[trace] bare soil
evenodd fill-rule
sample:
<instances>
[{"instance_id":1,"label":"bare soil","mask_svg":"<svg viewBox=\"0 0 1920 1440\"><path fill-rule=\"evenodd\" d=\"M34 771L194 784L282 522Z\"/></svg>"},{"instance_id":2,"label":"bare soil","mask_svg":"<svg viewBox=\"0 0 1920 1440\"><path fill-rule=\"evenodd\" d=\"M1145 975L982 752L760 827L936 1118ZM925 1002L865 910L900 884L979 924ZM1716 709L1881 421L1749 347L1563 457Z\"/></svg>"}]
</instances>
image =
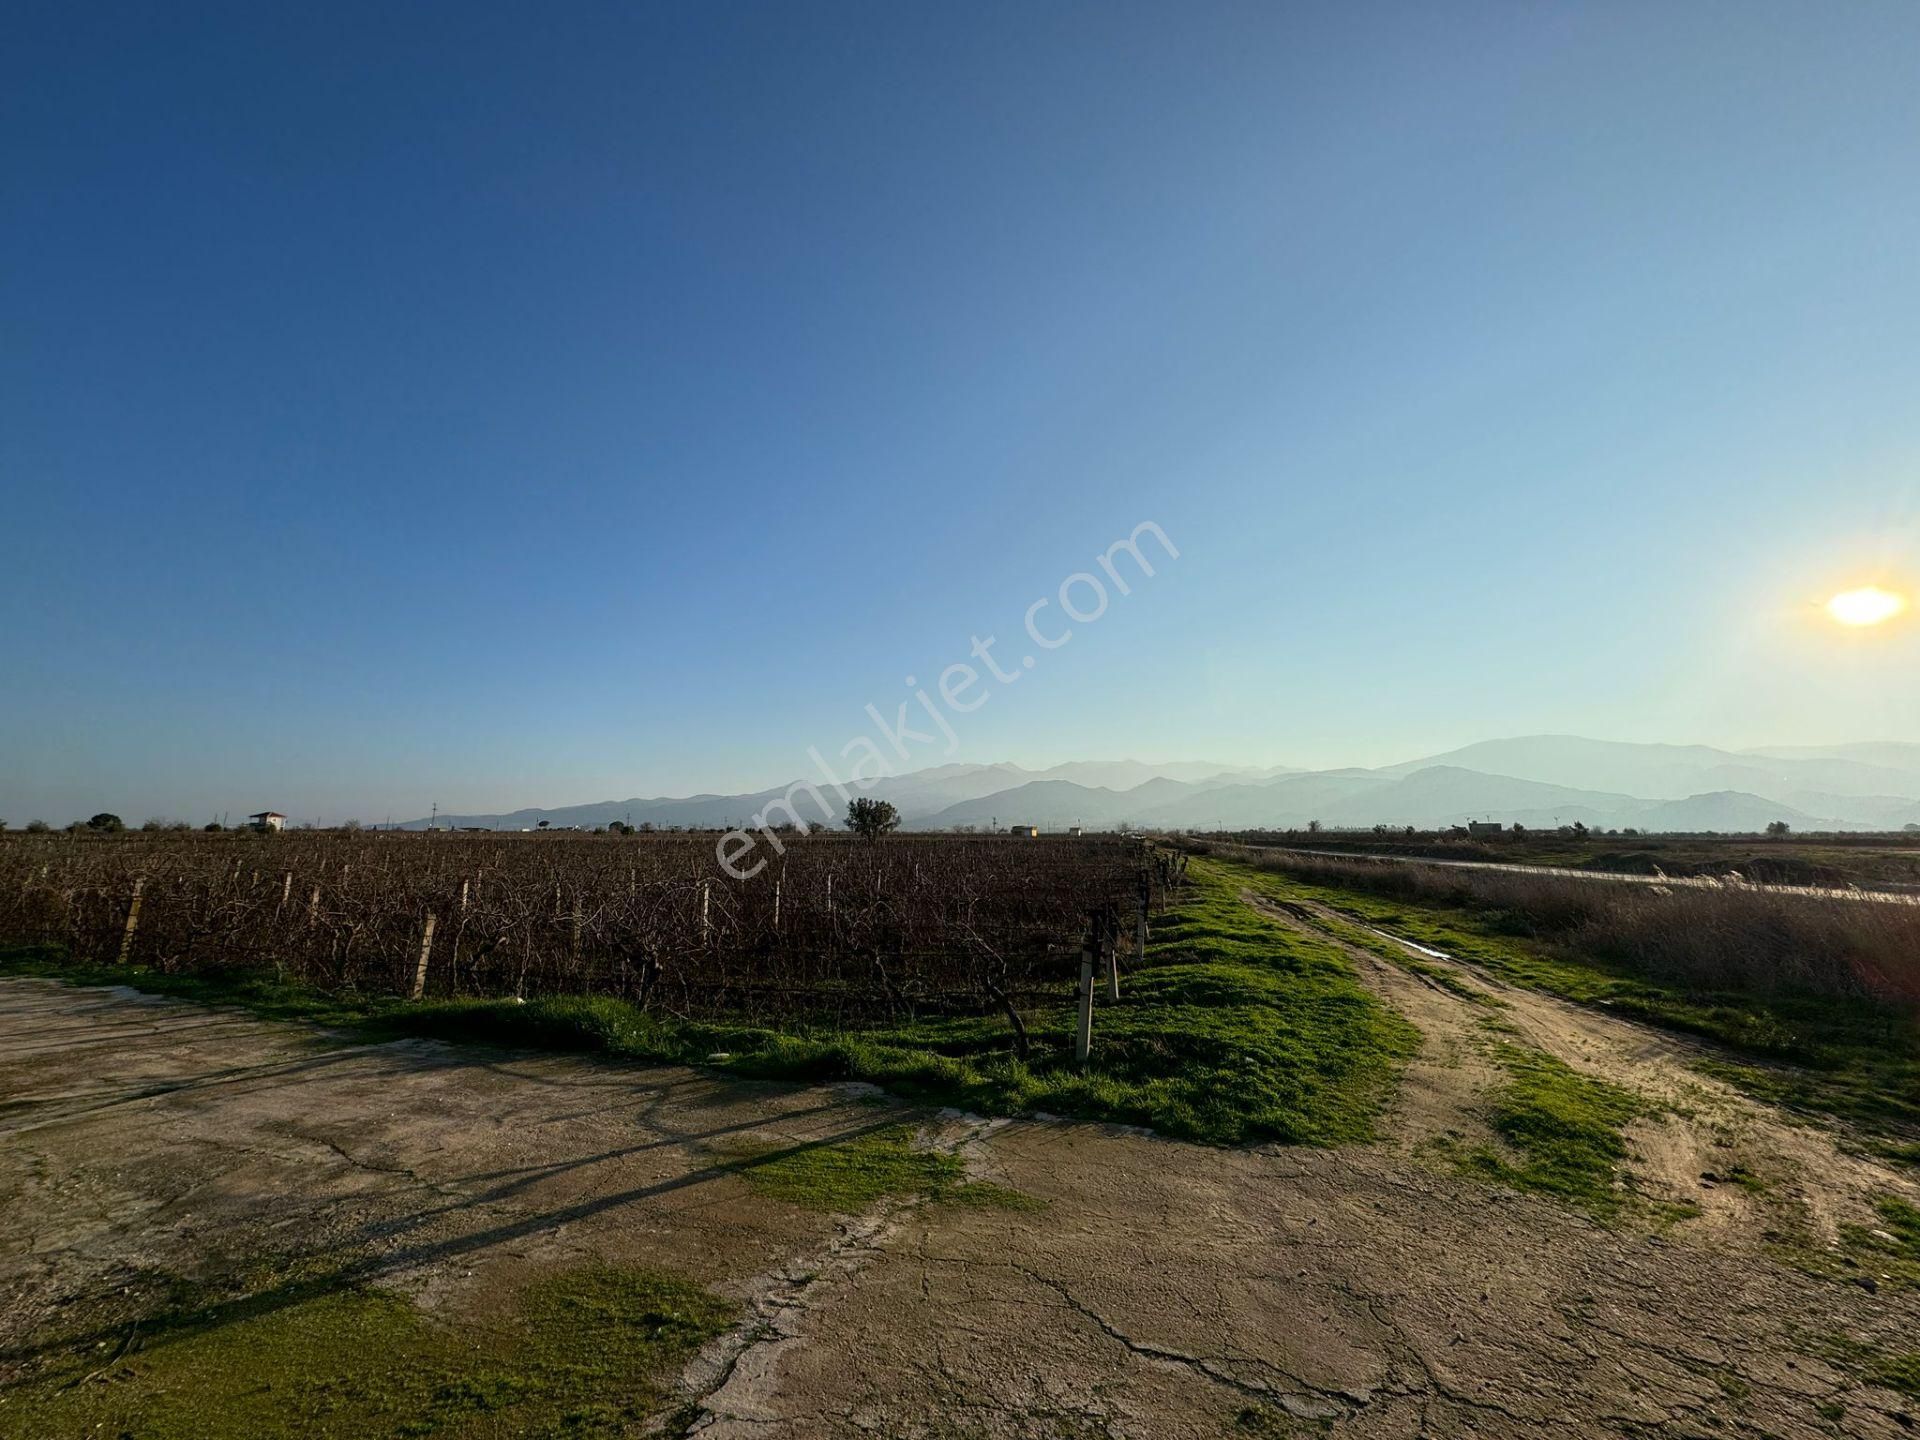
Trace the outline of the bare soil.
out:
<instances>
[{"instance_id":1,"label":"bare soil","mask_svg":"<svg viewBox=\"0 0 1920 1440\"><path fill-rule=\"evenodd\" d=\"M1536 995L1500 989L1501 1010L1479 1005L1355 947L1362 973L1427 1036L1378 1144L1337 1150L1203 1148L1109 1128L1036 1119L992 1122L881 1103L858 1087L753 1086L698 1074L424 1043L346 1045L313 1031L119 992L0 981L0 1350L28 1344L65 1306L151 1268L191 1275L237 1256L323 1251L364 1257L370 1274L451 1319L483 1315L532 1276L590 1258L673 1270L740 1302L745 1319L681 1377L696 1433L712 1437L1210 1437L1322 1430L1355 1435L1909 1435L1914 1404L1827 1359L1834 1335L1891 1352L1915 1349L1920 1305L1913 1292L1808 1273L1764 1237L1792 1218L1817 1248L1848 1222L1871 1223L1870 1193L1914 1194L1906 1180L1688 1070L1685 1043ZM1541 1048L1675 1107L1635 1128L1634 1184L1705 1208L1698 1220L1608 1228L1572 1208L1465 1177L1435 1157L1434 1137L1482 1128L1487 1014ZM966 1157L973 1173L1051 1202L1033 1212L888 1200L859 1216L826 1216L756 1196L724 1157L739 1144L795 1148L872 1134L905 1121ZM1710 1180L1737 1161L1773 1178L1762 1193Z\"/></svg>"},{"instance_id":2,"label":"bare soil","mask_svg":"<svg viewBox=\"0 0 1920 1440\"><path fill-rule=\"evenodd\" d=\"M1789 1233L1825 1249L1837 1247L1843 1223L1873 1225L1872 1196L1889 1194L1920 1201L1920 1190L1905 1172L1846 1147L1843 1135L1755 1100L1692 1067L1716 1051L1708 1044L1507 983L1484 970L1376 931L1382 940L1405 949L1413 961L1448 973L1453 989L1329 932L1329 922L1356 923L1308 900L1277 905L1247 891L1244 900L1273 921L1339 946L1358 967L1367 984L1416 1025L1425 1039L1383 1128L1405 1150L1418 1152L1437 1138L1485 1137L1481 1101L1501 1079L1489 1055L1489 1026L1582 1072L1623 1087L1649 1102L1647 1113L1629 1127L1631 1185L1648 1199L1701 1209L1680 1227L1681 1239L1746 1250L1767 1245L1768 1234ZM1460 988L1485 998L1479 1005L1457 993Z\"/></svg>"}]
</instances>

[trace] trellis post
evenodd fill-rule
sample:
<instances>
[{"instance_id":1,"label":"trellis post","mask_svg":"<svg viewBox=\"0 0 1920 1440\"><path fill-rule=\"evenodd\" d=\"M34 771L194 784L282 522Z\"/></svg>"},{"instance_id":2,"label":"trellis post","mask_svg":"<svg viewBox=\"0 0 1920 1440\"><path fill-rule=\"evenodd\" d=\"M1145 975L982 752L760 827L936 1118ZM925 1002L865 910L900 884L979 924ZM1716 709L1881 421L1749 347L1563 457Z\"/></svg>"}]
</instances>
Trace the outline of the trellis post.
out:
<instances>
[{"instance_id":1,"label":"trellis post","mask_svg":"<svg viewBox=\"0 0 1920 1440\"><path fill-rule=\"evenodd\" d=\"M1118 933L1117 914L1110 910L1102 914L1102 923L1099 930L1099 945L1105 951L1107 982L1107 998L1109 1002L1116 1002L1120 999L1117 937Z\"/></svg>"},{"instance_id":2,"label":"trellis post","mask_svg":"<svg viewBox=\"0 0 1920 1440\"><path fill-rule=\"evenodd\" d=\"M1143 869L1139 877L1137 918L1136 923L1136 955L1144 958L1148 937L1148 916L1151 900L1151 877L1149 872Z\"/></svg>"},{"instance_id":3,"label":"trellis post","mask_svg":"<svg viewBox=\"0 0 1920 1440\"><path fill-rule=\"evenodd\" d=\"M117 963L124 965L128 963L138 924L142 904L145 876L136 876L134 882Z\"/></svg>"},{"instance_id":4,"label":"trellis post","mask_svg":"<svg viewBox=\"0 0 1920 1440\"><path fill-rule=\"evenodd\" d=\"M418 959L410 995L410 1000L417 1001L423 999L431 949L436 923L436 916L431 911L425 916Z\"/></svg>"},{"instance_id":5,"label":"trellis post","mask_svg":"<svg viewBox=\"0 0 1920 1440\"><path fill-rule=\"evenodd\" d=\"M1088 1063L1091 1049L1094 990L1094 959L1093 941L1091 935L1082 948L1081 956L1078 1021L1075 1052L1077 1064L1084 1066Z\"/></svg>"}]
</instances>

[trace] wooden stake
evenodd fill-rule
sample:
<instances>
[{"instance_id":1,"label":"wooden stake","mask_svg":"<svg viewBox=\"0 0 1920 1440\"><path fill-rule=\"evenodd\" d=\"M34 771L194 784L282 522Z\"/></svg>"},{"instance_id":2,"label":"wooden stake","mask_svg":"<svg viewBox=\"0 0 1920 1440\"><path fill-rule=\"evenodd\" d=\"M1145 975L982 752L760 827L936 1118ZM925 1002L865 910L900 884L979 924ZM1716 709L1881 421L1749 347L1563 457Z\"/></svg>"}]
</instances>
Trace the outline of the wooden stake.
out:
<instances>
[{"instance_id":1,"label":"wooden stake","mask_svg":"<svg viewBox=\"0 0 1920 1440\"><path fill-rule=\"evenodd\" d=\"M703 943L709 942L711 937L711 926L709 914L710 890L710 882L703 881L701 887L700 912L701 928Z\"/></svg>"},{"instance_id":2,"label":"wooden stake","mask_svg":"<svg viewBox=\"0 0 1920 1440\"><path fill-rule=\"evenodd\" d=\"M134 879L133 889L118 957L118 963L124 965L128 963L140 915L145 880L145 876L139 876Z\"/></svg>"},{"instance_id":3,"label":"wooden stake","mask_svg":"<svg viewBox=\"0 0 1920 1440\"><path fill-rule=\"evenodd\" d=\"M429 911L425 917L418 960L410 996L411 1000L418 1001L423 998L430 954L436 923L436 916Z\"/></svg>"},{"instance_id":4,"label":"wooden stake","mask_svg":"<svg viewBox=\"0 0 1920 1440\"><path fill-rule=\"evenodd\" d=\"M1102 923L1099 944L1105 953L1107 976L1107 998L1109 1002L1117 1002L1120 997L1118 959L1117 924ZM1114 917L1107 917L1109 921Z\"/></svg>"},{"instance_id":5,"label":"wooden stake","mask_svg":"<svg viewBox=\"0 0 1920 1440\"><path fill-rule=\"evenodd\" d=\"M1076 1060L1082 1067L1088 1063L1091 1047L1094 992L1094 958L1091 949L1083 949L1081 959L1079 1010L1076 1040Z\"/></svg>"}]
</instances>

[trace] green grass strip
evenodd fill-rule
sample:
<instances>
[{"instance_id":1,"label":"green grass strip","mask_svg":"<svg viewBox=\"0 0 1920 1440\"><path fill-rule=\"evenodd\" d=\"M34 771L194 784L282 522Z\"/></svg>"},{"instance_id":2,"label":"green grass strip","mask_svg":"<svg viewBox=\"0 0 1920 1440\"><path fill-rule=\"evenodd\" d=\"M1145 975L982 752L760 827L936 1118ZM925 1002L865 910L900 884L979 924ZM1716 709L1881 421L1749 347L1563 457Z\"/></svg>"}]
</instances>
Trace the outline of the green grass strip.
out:
<instances>
[{"instance_id":1,"label":"green grass strip","mask_svg":"<svg viewBox=\"0 0 1920 1440\"><path fill-rule=\"evenodd\" d=\"M960 1155L919 1147L911 1127L896 1126L848 1140L785 1148L757 1146L728 1151L737 1174L758 1194L804 1208L839 1214L860 1215L883 1199L906 1196L978 1208L1038 1211L1046 1202L1007 1187L966 1178L966 1167Z\"/></svg>"},{"instance_id":2,"label":"green grass strip","mask_svg":"<svg viewBox=\"0 0 1920 1440\"><path fill-rule=\"evenodd\" d=\"M0 1438L30 1440L69 1435L137 1436L141 1440L319 1440L380 1435L436 1440L503 1440L510 1436L592 1440L640 1434L645 1420L670 1404L669 1377L703 1342L732 1323L732 1307L698 1287L660 1273L593 1266L546 1277L524 1291L504 1324L475 1327L428 1319L403 1297L321 1275L291 1276L239 1293L218 1293L169 1277L153 1277L144 1295L107 1301L115 1309L48 1341L0 1393Z\"/></svg>"},{"instance_id":3,"label":"green grass strip","mask_svg":"<svg viewBox=\"0 0 1920 1440\"><path fill-rule=\"evenodd\" d=\"M1147 957L1127 964L1119 1003L1097 1005L1093 1062L1084 1071L1073 1062L1071 995L1025 1013L1034 1048L1024 1061L1014 1056L1005 1018L995 1015L926 1018L854 1029L681 1021L607 997L410 1001L319 992L244 973L178 975L149 969L82 966L45 947L0 951L0 973L49 976L85 984L117 984L203 1003L237 1005L265 1018L314 1022L369 1040L421 1035L449 1041L572 1051L643 1063L695 1064L746 1077L800 1081L866 1080L902 1097L990 1114L1045 1113L1146 1126L1169 1136L1222 1145L1267 1140L1320 1145L1365 1141L1405 1059L1417 1049L1417 1032L1368 993L1338 947L1291 933L1258 916L1237 897L1244 878L1238 868L1198 861L1178 906L1158 918Z\"/></svg>"},{"instance_id":4,"label":"green grass strip","mask_svg":"<svg viewBox=\"0 0 1920 1440\"><path fill-rule=\"evenodd\" d=\"M1522 1190L1552 1195L1580 1206L1601 1219L1615 1218L1628 1198L1617 1181L1627 1153L1622 1127L1645 1110L1644 1102L1630 1092L1576 1071L1552 1056L1503 1042L1495 1047L1494 1057L1508 1078L1493 1097L1492 1126L1519 1156L1517 1163L1489 1150L1475 1150L1462 1158L1467 1168Z\"/></svg>"}]
</instances>

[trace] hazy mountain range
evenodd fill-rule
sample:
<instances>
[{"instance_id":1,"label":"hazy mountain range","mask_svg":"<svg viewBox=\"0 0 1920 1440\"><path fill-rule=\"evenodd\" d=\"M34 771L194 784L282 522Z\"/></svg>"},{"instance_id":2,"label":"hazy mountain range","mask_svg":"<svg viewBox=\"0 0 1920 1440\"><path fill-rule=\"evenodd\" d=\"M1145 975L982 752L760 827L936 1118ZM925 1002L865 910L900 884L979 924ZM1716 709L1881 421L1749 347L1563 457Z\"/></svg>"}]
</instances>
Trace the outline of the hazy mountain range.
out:
<instances>
[{"instance_id":1,"label":"hazy mountain range","mask_svg":"<svg viewBox=\"0 0 1920 1440\"><path fill-rule=\"evenodd\" d=\"M1701 746L1620 743L1561 735L1496 740L1377 769L1306 770L1190 762L1084 761L1034 771L1010 764L953 764L882 779L864 792L895 804L909 829L1005 826L1184 829L1387 825L1437 828L1485 818L1539 828L1582 821L1590 827L1675 831L1755 832L1780 819L1800 830L1896 830L1920 823L1920 744L1894 742L1736 751ZM744 825L788 791L783 788L750 794L625 799L559 808L438 817L438 824L508 829L603 825L613 822L704 828ZM803 819L824 819L811 797L795 794ZM837 817L845 807L830 788L821 788Z\"/></svg>"}]
</instances>

